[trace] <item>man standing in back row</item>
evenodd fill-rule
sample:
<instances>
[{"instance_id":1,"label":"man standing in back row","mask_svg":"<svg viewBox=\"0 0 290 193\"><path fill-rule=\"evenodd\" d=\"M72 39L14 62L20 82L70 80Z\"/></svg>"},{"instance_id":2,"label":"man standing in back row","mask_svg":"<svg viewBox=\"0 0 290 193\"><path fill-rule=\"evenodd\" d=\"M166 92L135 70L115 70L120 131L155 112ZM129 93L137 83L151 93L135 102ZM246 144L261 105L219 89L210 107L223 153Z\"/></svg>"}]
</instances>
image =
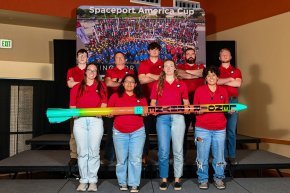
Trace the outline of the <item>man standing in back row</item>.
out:
<instances>
[{"instance_id":1,"label":"man standing in back row","mask_svg":"<svg viewBox=\"0 0 290 193\"><path fill-rule=\"evenodd\" d=\"M150 103L150 97L152 89L154 84L159 78L161 71L162 73L163 67L163 62L159 57L161 47L157 42L153 42L148 45L148 49L149 57L148 59L141 62L138 69L138 76L139 80L142 85L142 90L148 102L149 105ZM143 156L143 160L141 162L146 163L147 156L149 152L149 135L150 131L155 131L156 125L156 117L152 115L151 115L144 117L144 122L146 135L146 139L144 147Z\"/></svg>"},{"instance_id":2,"label":"man standing in back row","mask_svg":"<svg viewBox=\"0 0 290 193\"><path fill-rule=\"evenodd\" d=\"M241 86L242 82L242 76L241 71L233 66L232 66L230 62L232 58L230 50L226 48L222 48L224 49L221 49L219 55L219 59L221 62L221 64L219 68L220 72L220 77L217 83L219 85L221 85L227 89L229 99L229 103L237 103L238 101L238 88ZM234 165L238 164L238 163L236 159L236 131L238 115L237 112L235 112L231 114L227 114L227 134L225 146L225 157L230 163Z\"/></svg>"},{"instance_id":3,"label":"man standing in back row","mask_svg":"<svg viewBox=\"0 0 290 193\"><path fill-rule=\"evenodd\" d=\"M107 70L104 78L106 86L107 86L108 90L108 98L110 98L112 94L113 94L118 91L117 90L121 83L125 75L130 74L134 75L134 70L130 69L126 66L126 61L125 54L121 52L116 52L114 56L115 67L114 65L114 67ZM107 134L107 138L105 152L105 158L104 163L109 165L113 163L115 155L112 135L114 118L112 117L103 117L105 128Z\"/></svg>"},{"instance_id":4,"label":"man standing in back row","mask_svg":"<svg viewBox=\"0 0 290 193\"><path fill-rule=\"evenodd\" d=\"M193 104L194 94L195 90L200 86L204 85L203 73L203 69L205 68L203 64L196 64L196 50L193 48L187 48L184 53L185 61L185 63L183 64L178 65L178 76L186 83L188 90L188 97L190 104ZM184 158L186 158L187 148L187 134L191 123L193 128L195 127L195 117L194 113L190 113L192 114L184 114L186 127L185 129L184 140L183 148L184 150Z\"/></svg>"},{"instance_id":5,"label":"man standing in back row","mask_svg":"<svg viewBox=\"0 0 290 193\"><path fill-rule=\"evenodd\" d=\"M87 50L83 49L81 49L77 51L77 57L76 55L77 64L76 66L69 69L67 73L67 84L70 89L83 80L84 75L87 64L88 57L88 53ZM71 121L70 128L71 132L69 144L70 146L70 160L68 164L68 165L72 166L76 164L77 164L77 148L75 140L73 133L73 121Z\"/></svg>"}]
</instances>

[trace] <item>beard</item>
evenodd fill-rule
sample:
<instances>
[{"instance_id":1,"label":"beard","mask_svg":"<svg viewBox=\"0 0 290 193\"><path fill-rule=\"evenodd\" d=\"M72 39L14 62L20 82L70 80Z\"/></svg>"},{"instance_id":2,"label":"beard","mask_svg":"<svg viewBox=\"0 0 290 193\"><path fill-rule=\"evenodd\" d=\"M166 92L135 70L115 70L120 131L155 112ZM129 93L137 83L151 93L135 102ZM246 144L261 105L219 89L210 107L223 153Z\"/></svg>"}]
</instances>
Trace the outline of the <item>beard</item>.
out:
<instances>
[{"instance_id":1,"label":"beard","mask_svg":"<svg viewBox=\"0 0 290 193\"><path fill-rule=\"evenodd\" d=\"M221 60L221 63L230 63L230 60Z\"/></svg>"},{"instance_id":2,"label":"beard","mask_svg":"<svg viewBox=\"0 0 290 193\"><path fill-rule=\"evenodd\" d=\"M188 64L194 64L196 60L197 59L191 57L185 60Z\"/></svg>"}]
</instances>

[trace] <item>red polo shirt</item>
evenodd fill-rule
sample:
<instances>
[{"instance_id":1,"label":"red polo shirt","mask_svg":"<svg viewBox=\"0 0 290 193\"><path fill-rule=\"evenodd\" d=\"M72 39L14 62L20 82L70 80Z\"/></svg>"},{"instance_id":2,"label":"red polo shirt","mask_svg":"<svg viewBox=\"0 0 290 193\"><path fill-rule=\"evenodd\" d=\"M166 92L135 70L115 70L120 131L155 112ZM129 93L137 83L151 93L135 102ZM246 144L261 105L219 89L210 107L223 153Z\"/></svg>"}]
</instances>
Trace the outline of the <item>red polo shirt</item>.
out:
<instances>
[{"instance_id":1,"label":"red polo shirt","mask_svg":"<svg viewBox=\"0 0 290 193\"><path fill-rule=\"evenodd\" d=\"M142 61L139 66L138 70L138 74L145 74L145 75L149 73L156 75L160 75L163 69L163 61L159 59L158 59L156 63L154 63L149 59ZM155 81L152 82L144 85L142 85L142 90L146 98L149 100L153 85Z\"/></svg>"},{"instance_id":2,"label":"red polo shirt","mask_svg":"<svg viewBox=\"0 0 290 193\"><path fill-rule=\"evenodd\" d=\"M227 78L231 77L234 78L238 78L242 79L242 75L240 70L239 69L234 67L231 65L227 68L225 68L222 66L219 67L220 73L220 78ZM229 97L237 97L238 95L238 89L237 87L233 87L225 85L221 85L226 88Z\"/></svg>"},{"instance_id":3,"label":"red polo shirt","mask_svg":"<svg viewBox=\"0 0 290 193\"><path fill-rule=\"evenodd\" d=\"M67 73L67 80L68 82L69 78L73 78L75 82L81 82L84 76L85 70L85 69L82 70L77 66L70 68Z\"/></svg>"},{"instance_id":4,"label":"red polo shirt","mask_svg":"<svg viewBox=\"0 0 290 193\"><path fill-rule=\"evenodd\" d=\"M194 105L205 104L224 104L228 103L228 95L227 91L224 87L220 86L217 86L217 88L215 92L211 92L208 86L209 85L203 85L196 89L196 91L194 97ZM202 113L204 114L196 115L196 121L195 126L210 130L222 130L226 128L226 123L227 121L225 117L224 113Z\"/></svg>"},{"instance_id":5,"label":"red polo shirt","mask_svg":"<svg viewBox=\"0 0 290 193\"><path fill-rule=\"evenodd\" d=\"M114 123L114 128L123 133L130 133L135 131L139 129L143 126L143 117L139 115L117 115L119 116L115 116ZM109 107L128 107L143 106L147 106L147 102L145 98L137 99L135 95L129 96L128 94L124 93L122 97L119 97L117 93L114 93L110 98L108 104Z\"/></svg>"},{"instance_id":6,"label":"red polo shirt","mask_svg":"<svg viewBox=\"0 0 290 193\"><path fill-rule=\"evenodd\" d=\"M102 90L100 94L97 90L97 83L95 82L90 86L86 86L86 88L82 96L79 96L78 92L79 86L80 88L80 83L75 85L70 91L70 106L76 106L76 108L96 108L101 106L101 103L107 103L107 92L103 90ZM101 86L106 89L106 85L102 82L99 82L103 85Z\"/></svg>"},{"instance_id":7,"label":"red polo shirt","mask_svg":"<svg viewBox=\"0 0 290 193\"><path fill-rule=\"evenodd\" d=\"M186 83L188 90L189 93L194 93L196 89L197 88L202 85L204 85L204 80L201 76L201 78L188 79L184 79L182 80ZM191 66L187 63L179 65L178 64L178 69L185 70L183 71L188 70L196 70L203 69L205 68L203 64L195 64Z\"/></svg>"},{"instance_id":8,"label":"red polo shirt","mask_svg":"<svg viewBox=\"0 0 290 193\"><path fill-rule=\"evenodd\" d=\"M122 69L121 70L116 67L114 67L112 68L107 70L104 78L107 78L108 77L112 79L117 78L121 79L127 74L134 74L134 70L130 69L127 67L126 67ZM114 93L116 92L118 87L108 87L108 95L109 97Z\"/></svg>"},{"instance_id":9,"label":"red polo shirt","mask_svg":"<svg viewBox=\"0 0 290 193\"><path fill-rule=\"evenodd\" d=\"M161 95L158 95L158 89L157 91L158 83L157 81L156 81L153 86L153 88L151 94L151 99L153 99L157 100L157 105L160 106L183 105L182 104L182 100L184 99L188 99L188 92L186 84L182 81L178 79L175 79L170 85L165 79L164 83L164 87L162 92Z\"/></svg>"}]
</instances>

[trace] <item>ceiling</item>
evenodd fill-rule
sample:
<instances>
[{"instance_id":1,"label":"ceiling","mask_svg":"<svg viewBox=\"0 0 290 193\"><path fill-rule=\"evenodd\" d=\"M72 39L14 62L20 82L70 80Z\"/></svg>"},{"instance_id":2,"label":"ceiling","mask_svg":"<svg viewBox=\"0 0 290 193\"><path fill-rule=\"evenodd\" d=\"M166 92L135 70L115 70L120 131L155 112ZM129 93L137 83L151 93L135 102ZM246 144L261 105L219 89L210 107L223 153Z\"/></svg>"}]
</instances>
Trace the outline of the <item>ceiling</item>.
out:
<instances>
[{"instance_id":1,"label":"ceiling","mask_svg":"<svg viewBox=\"0 0 290 193\"><path fill-rule=\"evenodd\" d=\"M0 23L5 24L19 25L26 26L37 27L53 29L66 30L71 31L75 31L75 26L76 20L71 18L67 18L52 16L36 14L20 12L5 10L0 9Z\"/></svg>"}]
</instances>

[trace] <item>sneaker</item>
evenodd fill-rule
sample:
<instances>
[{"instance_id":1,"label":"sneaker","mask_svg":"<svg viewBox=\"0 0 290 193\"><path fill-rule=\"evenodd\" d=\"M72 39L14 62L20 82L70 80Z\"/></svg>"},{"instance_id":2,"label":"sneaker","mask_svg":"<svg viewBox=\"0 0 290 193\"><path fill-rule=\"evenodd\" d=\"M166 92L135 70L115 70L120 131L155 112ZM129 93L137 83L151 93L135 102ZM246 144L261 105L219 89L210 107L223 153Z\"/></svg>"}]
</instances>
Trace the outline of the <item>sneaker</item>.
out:
<instances>
[{"instance_id":1,"label":"sneaker","mask_svg":"<svg viewBox=\"0 0 290 193\"><path fill-rule=\"evenodd\" d=\"M202 182L200 183L199 184L199 189L205 190L209 188L209 187L207 182Z\"/></svg>"},{"instance_id":2,"label":"sneaker","mask_svg":"<svg viewBox=\"0 0 290 193\"><path fill-rule=\"evenodd\" d=\"M97 184L95 183L90 183L87 191L92 192L96 192L97 190Z\"/></svg>"},{"instance_id":3,"label":"sneaker","mask_svg":"<svg viewBox=\"0 0 290 193\"><path fill-rule=\"evenodd\" d=\"M217 189L221 190L226 188L224 182L223 181L218 179L219 180L215 180L214 185L215 185Z\"/></svg>"},{"instance_id":4,"label":"sneaker","mask_svg":"<svg viewBox=\"0 0 290 193\"><path fill-rule=\"evenodd\" d=\"M76 159L78 158L70 158L69 162L68 163L69 166L75 166L76 165L78 160Z\"/></svg>"},{"instance_id":5,"label":"sneaker","mask_svg":"<svg viewBox=\"0 0 290 193\"><path fill-rule=\"evenodd\" d=\"M168 187L167 182L161 182L159 186L160 190L167 190Z\"/></svg>"},{"instance_id":6,"label":"sneaker","mask_svg":"<svg viewBox=\"0 0 290 193\"><path fill-rule=\"evenodd\" d=\"M80 183L77 189L77 191L81 192L85 192L87 190L88 186L88 184L84 183Z\"/></svg>"},{"instance_id":7,"label":"sneaker","mask_svg":"<svg viewBox=\"0 0 290 193\"><path fill-rule=\"evenodd\" d=\"M120 185L119 188L120 191L127 191L128 190L128 186L126 185Z\"/></svg>"},{"instance_id":8,"label":"sneaker","mask_svg":"<svg viewBox=\"0 0 290 193\"><path fill-rule=\"evenodd\" d=\"M238 163L237 159L235 158L231 158L230 156L229 160L230 164L235 165L239 164Z\"/></svg>"},{"instance_id":9,"label":"sneaker","mask_svg":"<svg viewBox=\"0 0 290 193\"><path fill-rule=\"evenodd\" d=\"M139 187L137 186L133 186L130 188L130 192L132 193L136 193L139 192Z\"/></svg>"},{"instance_id":10,"label":"sneaker","mask_svg":"<svg viewBox=\"0 0 290 193\"><path fill-rule=\"evenodd\" d=\"M180 182L175 182L174 185L174 190L181 190L182 188L182 186Z\"/></svg>"}]
</instances>

